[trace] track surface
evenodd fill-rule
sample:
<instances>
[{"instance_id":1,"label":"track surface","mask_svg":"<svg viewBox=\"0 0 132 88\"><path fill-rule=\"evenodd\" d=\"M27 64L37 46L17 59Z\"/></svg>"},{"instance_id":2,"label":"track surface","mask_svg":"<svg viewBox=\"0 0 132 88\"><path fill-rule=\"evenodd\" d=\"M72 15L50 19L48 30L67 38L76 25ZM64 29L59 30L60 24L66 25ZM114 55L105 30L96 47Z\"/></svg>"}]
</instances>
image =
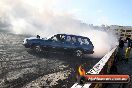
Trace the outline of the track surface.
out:
<instances>
[{"instance_id":1,"label":"track surface","mask_svg":"<svg viewBox=\"0 0 132 88\"><path fill-rule=\"evenodd\" d=\"M79 65L84 64L85 64L86 68L86 72L87 71L95 65L100 59L98 58L81 58L83 59L76 58L72 56L66 55L62 53L51 53L47 55L45 54L37 54L30 50L24 49L26 48L22 46L22 42L25 37L26 36L21 35L17 35L3 32L0 32L0 88L19 88L23 87L23 88L27 87L31 88L30 87L47 88L68 88L74 84L76 75L76 70Z\"/></svg>"}]
</instances>

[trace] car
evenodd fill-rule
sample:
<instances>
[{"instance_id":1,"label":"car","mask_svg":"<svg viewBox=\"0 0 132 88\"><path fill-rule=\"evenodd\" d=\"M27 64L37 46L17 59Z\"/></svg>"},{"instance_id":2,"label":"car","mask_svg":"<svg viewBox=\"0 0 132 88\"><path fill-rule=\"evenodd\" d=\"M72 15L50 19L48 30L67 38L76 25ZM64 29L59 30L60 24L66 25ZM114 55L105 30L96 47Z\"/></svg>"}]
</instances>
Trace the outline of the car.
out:
<instances>
[{"instance_id":1,"label":"car","mask_svg":"<svg viewBox=\"0 0 132 88\"><path fill-rule=\"evenodd\" d=\"M94 47L92 43L88 37L78 36L79 35L63 34L57 34L48 39L44 38L40 38L40 37L38 34L37 37L33 37L27 38L24 39L23 44L26 48L29 48L37 52L41 52L45 51L48 52L46 51L51 52L56 52L61 51L59 52L69 53L74 55L78 57L82 57L85 54L92 54L94 53L93 48L94 50Z\"/></svg>"}]
</instances>

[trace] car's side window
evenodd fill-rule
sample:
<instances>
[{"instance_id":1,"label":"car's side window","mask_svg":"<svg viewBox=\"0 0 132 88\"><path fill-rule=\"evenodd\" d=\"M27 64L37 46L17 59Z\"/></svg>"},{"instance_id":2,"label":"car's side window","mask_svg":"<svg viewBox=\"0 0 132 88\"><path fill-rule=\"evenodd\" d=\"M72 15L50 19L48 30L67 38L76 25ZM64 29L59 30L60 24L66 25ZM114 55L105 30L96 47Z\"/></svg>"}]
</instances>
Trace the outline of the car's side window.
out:
<instances>
[{"instance_id":1,"label":"car's side window","mask_svg":"<svg viewBox=\"0 0 132 88\"><path fill-rule=\"evenodd\" d=\"M88 45L89 43L87 39L86 38L82 38L82 40L83 44Z\"/></svg>"},{"instance_id":2,"label":"car's side window","mask_svg":"<svg viewBox=\"0 0 132 88\"><path fill-rule=\"evenodd\" d=\"M82 44L85 44L85 41L82 37Z\"/></svg>"},{"instance_id":3,"label":"car's side window","mask_svg":"<svg viewBox=\"0 0 132 88\"><path fill-rule=\"evenodd\" d=\"M86 39L82 38L78 38L78 42L79 42L81 46L83 44L88 45L89 43L89 41L85 38Z\"/></svg>"},{"instance_id":4,"label":"car's side window","mask_svg":"<svg viewBox=\"0 0 132 88\"><path fill-rule=\"evenodd\" d=\"M82 45L83 43L81 38L78 38L78 42Z\"/></svg>"},{"instance_id":5,"label":"car's side window","mask_svg":"<svg viewBox=\"0 0 132 88\"><path fill-rule=\"evenodd\" d=\"M90 42L86 39L84 39L85 44L88 45L89 43Z\"/></svg>"},{"instance_id":6,"label":"car's side window","mask_svg":"<svg viewBox=\"0 0 132 88\"><path fill-rule=\"evenodd\" d=\"M76 37L72 37L72 40L75 44L76 42Z\"/></svg>"},{"instance_id":7,"label":"car's side window","mask_svg":"<svg viewBox=\"0 0 132 88\"><path fill-rule=\"evenodd\" d=\"M67 36L66 40L67 42L71 42L71 36Z\"/></svg>"}]
</instances>

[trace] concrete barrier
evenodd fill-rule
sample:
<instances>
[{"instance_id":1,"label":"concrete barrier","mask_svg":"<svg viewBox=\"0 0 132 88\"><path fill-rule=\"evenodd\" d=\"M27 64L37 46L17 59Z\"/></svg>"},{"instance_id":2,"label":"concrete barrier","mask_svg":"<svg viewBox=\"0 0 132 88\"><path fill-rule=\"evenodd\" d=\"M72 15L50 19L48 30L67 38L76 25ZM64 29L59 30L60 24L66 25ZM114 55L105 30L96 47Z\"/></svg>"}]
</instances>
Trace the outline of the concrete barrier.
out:
<instances>
[{"instance_id":1,"label":"concrete barrier","mask_svg":"<svg viewBox=\"0 0 132 88\"><path fill-rule=\"evenodd\" d=\"M99 62L94 65L92 69L89 70L86 74L86 75L89 74L109 74L110 73L110 69L113 64L114 60L114 53L117 47L114 48L103 57ZM77 83L76 83L70 88L102 88L103 86L103 84L99 83L87 83L83 85L81 85Z\"/></svg>"}]
</instances>

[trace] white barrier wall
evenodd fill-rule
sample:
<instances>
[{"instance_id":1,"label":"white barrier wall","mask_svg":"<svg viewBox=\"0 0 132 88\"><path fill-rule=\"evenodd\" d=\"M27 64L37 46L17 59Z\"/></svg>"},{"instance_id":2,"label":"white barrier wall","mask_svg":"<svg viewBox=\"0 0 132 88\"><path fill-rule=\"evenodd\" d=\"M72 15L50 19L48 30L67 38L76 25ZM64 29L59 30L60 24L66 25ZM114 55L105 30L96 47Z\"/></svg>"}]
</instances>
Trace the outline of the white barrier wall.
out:
<instances>
[{"instance_id":1,"label":"white barrier wall","mask_svg":"<svg viewBox=\"0 0 132 88\"><path fill-rule=\"evenodd\" d=\"M105 65L106 64L113 53L115 51L116 47L114 48L103 57L98 63L94 65L92 69L85 74L99 74ZM76 83L70 88L89 88L90 87L92 83L87 83L83 85L78 85L80 84Z\"/></svg>"}]
</instances>

